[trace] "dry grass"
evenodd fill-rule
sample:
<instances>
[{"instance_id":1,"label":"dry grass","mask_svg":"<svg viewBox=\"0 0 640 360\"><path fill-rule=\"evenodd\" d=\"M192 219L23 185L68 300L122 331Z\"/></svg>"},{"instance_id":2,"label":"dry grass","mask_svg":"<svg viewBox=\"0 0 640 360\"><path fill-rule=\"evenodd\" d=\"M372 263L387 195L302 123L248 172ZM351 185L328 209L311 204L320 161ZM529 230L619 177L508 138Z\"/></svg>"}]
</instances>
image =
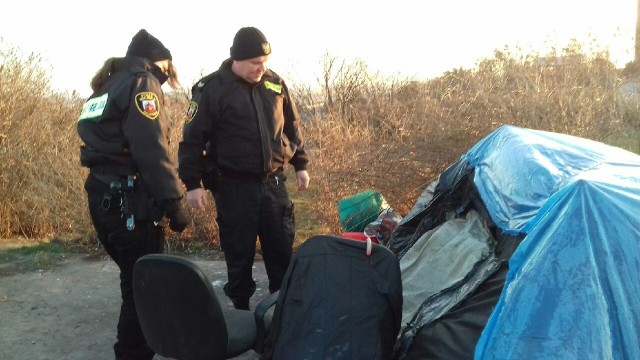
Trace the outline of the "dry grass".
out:
<instances>
[{"instance_id":1,"label":"dry grass","mask_svg":"<svg viewBox=\"0 0 640 360\"><path fill-rule=\"evenodd\" d=\"M309 171L312 178L311 188L305 192L290 191L297 208L298 243L317 233L341 233L337 210L338 200L367 189L377 189L400 214L407 213L426 185L447 166L459 158L475 142L503 124L508 124L581 136L618 145L636 152L640 150L640 119L637 103L621 92L624 78L636 73L631 66L623 71L614 67L605 51L587 58L576 43L556 53L523 55L509 49L495 52L494 57L481 60L474 69L455 69L427 82L385 78L370 72L363 61L348 63L326 54L321 62L323 78L318 86L298 86L293 89L303 121L305 137L312 161ZM78 162L80 142L74 127L83 99L50 90L47 73L37 55L24 56L11 47L0 51L0 186L0 238L26 237L70 239L89 248L98 248L86 207L86 197L82 187L86 172ZM218 244L214 205L211 200L205 212L193 212L194 225L180 235L169 233L169 245L175 250L190 251ZM165 99L171 122L171 152L176 156L189 94L172 92Z\"/></svg>"},{"instance_id":2,"label":"dry grass","mask_svg":"<svg viewBox=\"0 0 640 360\"><path fill-rule=\"evenodd\" d=\"M80 143L75 130L75 120L82 104L81 99L55 93L50 88L48 75L45 71L40 57L33 54L24 56L12 48L1 48L0 53L0 184L2 190L0 197L0 237L22 236L32 238L41 238L61 235L81 238L89 234L87 223L89 219L83 199L82 187L84 172L80 167L77 154Z\"/></svg>"}]
</instances>

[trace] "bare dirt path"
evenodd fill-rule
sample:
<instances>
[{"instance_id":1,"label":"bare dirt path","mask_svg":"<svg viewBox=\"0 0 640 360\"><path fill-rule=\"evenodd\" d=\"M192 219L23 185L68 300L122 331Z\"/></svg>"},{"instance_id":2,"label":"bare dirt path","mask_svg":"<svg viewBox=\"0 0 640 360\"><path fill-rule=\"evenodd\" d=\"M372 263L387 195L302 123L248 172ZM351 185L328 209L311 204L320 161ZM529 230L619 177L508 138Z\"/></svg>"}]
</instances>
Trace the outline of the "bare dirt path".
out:
<instances>
[{"instance_id":1,"label":"bare dirt path","mask_svg":"<svg viewBox=\"0 0 640 360\"><path fill-rule=\"evenodd\" d=\"M21 259L3 257L0 263L0 359L14 360L114 360L112 349L120 304L118 268L108 257L82 254L62 254L41 269L25 266ZM210 278L221 300L231 304L221 291L226 279L226 268L222 260L200 260L193 258ZM254 276L259 288L252 299L252 307L269 292L262 261L255 261ZM259 355L251 351L235 359L257 359ZM156 356L159 360L164 358Z\"/></svg>"}]
</instances>

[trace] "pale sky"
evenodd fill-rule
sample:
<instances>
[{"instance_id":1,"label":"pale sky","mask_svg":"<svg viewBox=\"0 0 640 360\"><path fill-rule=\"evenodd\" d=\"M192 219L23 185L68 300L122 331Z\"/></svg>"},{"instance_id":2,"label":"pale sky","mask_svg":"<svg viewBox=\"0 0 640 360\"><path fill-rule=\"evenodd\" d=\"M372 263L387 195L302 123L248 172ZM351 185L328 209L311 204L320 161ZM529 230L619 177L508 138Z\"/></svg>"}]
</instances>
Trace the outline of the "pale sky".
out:
<instances>
[{"instance_id":1,"label":"pale sky","mask_svg":"<svg viewBox=\"0 0 640 360\"><path fill-rule=\"evenodd\" d=\"M83 96L90 95L89 80L107 58L124 55L131 38L139 29L144 28L163 42L173 55L183 86L190 87L201 75L213 72L228 55L234 34L242 26L254 26L260 28L271 43L272 51L268 65L290 82L314 85L322 70L321 57L327 52L340 59L364 61L371 69L384 75L423 80L459 67L472 68L478 60L492 56L494 50L519 45L526 48L554 44L563 46L572 38L584 41L596 37L598 47L608 47L617 66L622 66L633 59L634 38L638 0L467 0L435 1L405 0L379 1L331 0L308 2L298 0L272 1L239 0L235 1L170 1L162 0L139 2L119 0L83 2L66 0L50 1L13 0L3 6L0 15L0 45L11 45L26 53L39 53L50 67L53 87L65 91L77 90Z\"/></svg>"}]
</instances>

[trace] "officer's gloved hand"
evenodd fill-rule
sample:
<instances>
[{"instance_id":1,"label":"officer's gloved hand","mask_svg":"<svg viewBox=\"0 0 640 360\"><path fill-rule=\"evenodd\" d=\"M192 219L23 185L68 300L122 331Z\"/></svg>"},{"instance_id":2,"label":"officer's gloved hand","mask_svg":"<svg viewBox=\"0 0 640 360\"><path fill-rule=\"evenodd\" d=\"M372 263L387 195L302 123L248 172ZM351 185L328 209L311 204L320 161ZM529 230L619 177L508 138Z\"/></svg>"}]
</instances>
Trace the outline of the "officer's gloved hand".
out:
<instances>
[{"instance_id":1,"label":"officer's gloved hand","mask_svg":"<svg viewBox=\"0 0 640 360\"><path fill-rule=\"evenodd\" d=\"M165 200L165 209L166 215L169 220L169 225L170 229L176 232L183 232L188 225L190 221L186 210L184 197L182 197L179 199Z\"/></svg>"}]
</instances>

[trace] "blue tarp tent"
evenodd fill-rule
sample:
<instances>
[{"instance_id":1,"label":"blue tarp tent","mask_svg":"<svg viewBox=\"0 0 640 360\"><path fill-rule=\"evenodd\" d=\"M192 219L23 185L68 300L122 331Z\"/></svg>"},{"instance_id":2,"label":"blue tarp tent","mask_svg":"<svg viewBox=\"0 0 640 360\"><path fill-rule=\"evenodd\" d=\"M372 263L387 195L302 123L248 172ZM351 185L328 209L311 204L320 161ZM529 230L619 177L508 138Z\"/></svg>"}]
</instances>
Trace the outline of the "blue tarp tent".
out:
<instances>
[{"instance_id":1,"label":"blue tarp tent","mask_svg":"<svg viewBox=\"0 0 640 360\"><path fill-rule=\"evenodd\" d=\"M504 125L480 141L447 170L424 193L390 238L387 244L397 255L407 275L403 282L425 281L434 270L417 270L416 262L429 263L429 252L414 257L415 248L435 248L437 236L452 219L469 223L478 219L487 231L474 231L485 243L472 255L467 244L454 246L446 256L452 259L461 256L474 260L457 273L447 270L447 279L440 288L430 283L427 299L407 302L416 308L405 309L405 321L395 358L557 359L640 359L640 155L593 141L566 135ZM440 260L443 256L443 245L438 245ZM464 255L459 255L462 245L468 249Z\"/></svg>"}]
</instances>

